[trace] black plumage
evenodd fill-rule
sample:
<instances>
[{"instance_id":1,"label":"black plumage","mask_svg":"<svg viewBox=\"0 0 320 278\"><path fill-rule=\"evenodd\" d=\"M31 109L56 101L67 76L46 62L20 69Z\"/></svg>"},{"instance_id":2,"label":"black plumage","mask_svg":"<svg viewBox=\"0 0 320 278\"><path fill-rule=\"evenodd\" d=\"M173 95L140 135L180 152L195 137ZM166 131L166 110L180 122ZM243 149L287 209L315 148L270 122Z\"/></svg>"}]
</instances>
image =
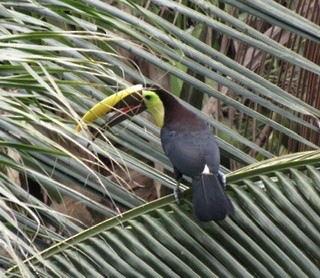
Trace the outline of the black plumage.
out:
<instances>
[{"instance_id":1,"label":"black plumage","mask_svg":"<svg viewBox=\"0 0 320 278\"><path fill-rule=\"evenodd\" d=\"M200 221L221 220L233 212L233 205L224 190L224 182L221 174L219 171L220 159L220 155L218 146L210 128L205 121L200 118L194 113L185 107L171 94L159 88L152 90L143 90L141 85L141 89L130 88L119 92L108 97L96 105L85 114L82 119L83 122L89 123L113 110L112 107L117 108L117 112L109 118L108 123L109 127L124 120L129 115L133 115L147 109L153 116L157 125L161 128L161 140L164 151L173 165L178 188L183 175L192 177L193 199L194 214ZM76 130L81 130L83 125L79 124ZM175 193L179 192L175 189Z\"/></svg>"},{"instance_id":2,"label":"black plumage","mask_svg":"<svg viewBox=\"0 0 320 278\"><path fill-rule=\"evenodd\" d=\"M200 118L194 113L186 108L181 104L171 95L164 91L160 90L156 92L163 103L165 111L164 122L161 131L161 139L163 150L173 165L175 170L176 180L180 181L183 174L192 178L193 200L194 215L201 221L208 221L213 220L218 221L223 219L234 211L230 200L224 191L224 185L220 183L219 176L220 154L218 146L210 128L205 121ZM209 172L203 173L206 167Z\"/></svg>"}]
</instances>

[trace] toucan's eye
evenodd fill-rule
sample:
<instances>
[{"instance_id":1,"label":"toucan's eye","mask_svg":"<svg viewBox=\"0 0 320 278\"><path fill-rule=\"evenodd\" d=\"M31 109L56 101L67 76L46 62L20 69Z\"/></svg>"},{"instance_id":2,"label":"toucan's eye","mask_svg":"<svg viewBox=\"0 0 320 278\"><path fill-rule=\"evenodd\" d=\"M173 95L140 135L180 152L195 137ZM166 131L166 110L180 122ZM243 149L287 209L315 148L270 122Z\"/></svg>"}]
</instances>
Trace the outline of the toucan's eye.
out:
<instances>
[{"instance_id":1,"label":"toucan's eye","mask_svg":"<svg viewBox=\"0 0 320 278\"><path fill-rule=\"evenodd\" d=\"M145 99L148 100L152 99L151 98L151 95L145 95Z\"/></svg>"}]
</instances>

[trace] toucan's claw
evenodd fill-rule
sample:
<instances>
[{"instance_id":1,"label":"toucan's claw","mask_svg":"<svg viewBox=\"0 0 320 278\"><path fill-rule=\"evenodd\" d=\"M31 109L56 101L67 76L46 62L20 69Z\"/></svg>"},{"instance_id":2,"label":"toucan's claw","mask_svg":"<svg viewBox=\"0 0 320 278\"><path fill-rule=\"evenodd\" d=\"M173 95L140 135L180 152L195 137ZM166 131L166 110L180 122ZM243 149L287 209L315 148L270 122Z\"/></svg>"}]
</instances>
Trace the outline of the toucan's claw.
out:
<instances>
[{"instance_id":1,"label":"toucan's claw","mask_svg":"<svg viewBox=\"0 0 320 278\"><path fill-rule=\"evenodd\" d=\"M179 182L176 187L174 189L174 196L176 201L178 205L180 204L181 196L181 192L179 186Z\"/></svg>"}]
</instances>

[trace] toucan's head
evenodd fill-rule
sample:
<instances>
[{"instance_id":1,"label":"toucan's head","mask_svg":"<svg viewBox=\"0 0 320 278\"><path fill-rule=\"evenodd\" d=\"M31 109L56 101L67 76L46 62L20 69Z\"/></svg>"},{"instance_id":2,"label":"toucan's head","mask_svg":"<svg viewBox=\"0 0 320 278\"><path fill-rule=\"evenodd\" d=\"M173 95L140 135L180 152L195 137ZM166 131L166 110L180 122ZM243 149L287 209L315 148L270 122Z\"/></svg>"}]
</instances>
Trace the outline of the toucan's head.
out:
<instances>
[{"instance_id":1,"label":"toucan's head","mask_svg":"<svg viewBox=\"0 0 320 278\"><path fill-rule=\"evenodd\" d=\"M162 127L164 122L164 115L165 111L164 110L164 106L162 101L157 93L153 91L142 91L142 98L147 110L153 117L157 125L157 126Z\"/></svg>"},{"instance_id":2,"label":"toucan's head","mask_svg":"<svg viewBox=\"0 0 320 278\"><path fill-rule=\"evenodd\" d=\"M164 117L164 106L159 96L156 92L149 89L143 89L142 85L135 85L112 95L99 102L88 111L86 113L82 118L80 123L77 125L76 130L79 131L83 129L83 124L88 124L92 123L96 120L112 112L115 112L113 114L107 121L108 126L112 126L118 123L131 116L138 114L147 109L147 110L153 117L156 123L159 127L163 127Z\"/></svg>"}]
</instances>

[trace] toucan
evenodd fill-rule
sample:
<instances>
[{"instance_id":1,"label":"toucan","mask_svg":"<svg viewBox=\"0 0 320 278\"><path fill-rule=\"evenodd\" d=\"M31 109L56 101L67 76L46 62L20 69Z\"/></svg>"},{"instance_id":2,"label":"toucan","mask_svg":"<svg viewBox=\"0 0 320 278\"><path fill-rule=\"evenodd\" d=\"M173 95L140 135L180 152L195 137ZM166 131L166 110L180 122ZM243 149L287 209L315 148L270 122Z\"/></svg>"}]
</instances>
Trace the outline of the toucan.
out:
<instances>
[{"instance_id":1,"label":"toucan","mask_svg":"<svg viewBox=\"0 0 320 278\"><path fill-rule=\"evenodd\" d=\"M178 203L180 198L179 184L184 174L192 179L192 195L193 211L195 215L200 221L207 222L212 220L217 221L223 220L227 216L232 214L234 210L233 206L229 198L225 192L225 179L223 174L219 171L220 163L220 152L215 138L208 124L202 119L183 105L172 94L161 88L151 89L143 89L142 85L135 85L112 95L97 104L86 113L77 127L78 131L82 129L83 123L88 124L103 116L116 108L117 112L108 122L114 124L122 120L129 115L133 115L146 109L153 117L157 126L161 129L160 136L163 150L173 165L174 173L177 184L174 192Z\"/></svg>"}]
</instances>

